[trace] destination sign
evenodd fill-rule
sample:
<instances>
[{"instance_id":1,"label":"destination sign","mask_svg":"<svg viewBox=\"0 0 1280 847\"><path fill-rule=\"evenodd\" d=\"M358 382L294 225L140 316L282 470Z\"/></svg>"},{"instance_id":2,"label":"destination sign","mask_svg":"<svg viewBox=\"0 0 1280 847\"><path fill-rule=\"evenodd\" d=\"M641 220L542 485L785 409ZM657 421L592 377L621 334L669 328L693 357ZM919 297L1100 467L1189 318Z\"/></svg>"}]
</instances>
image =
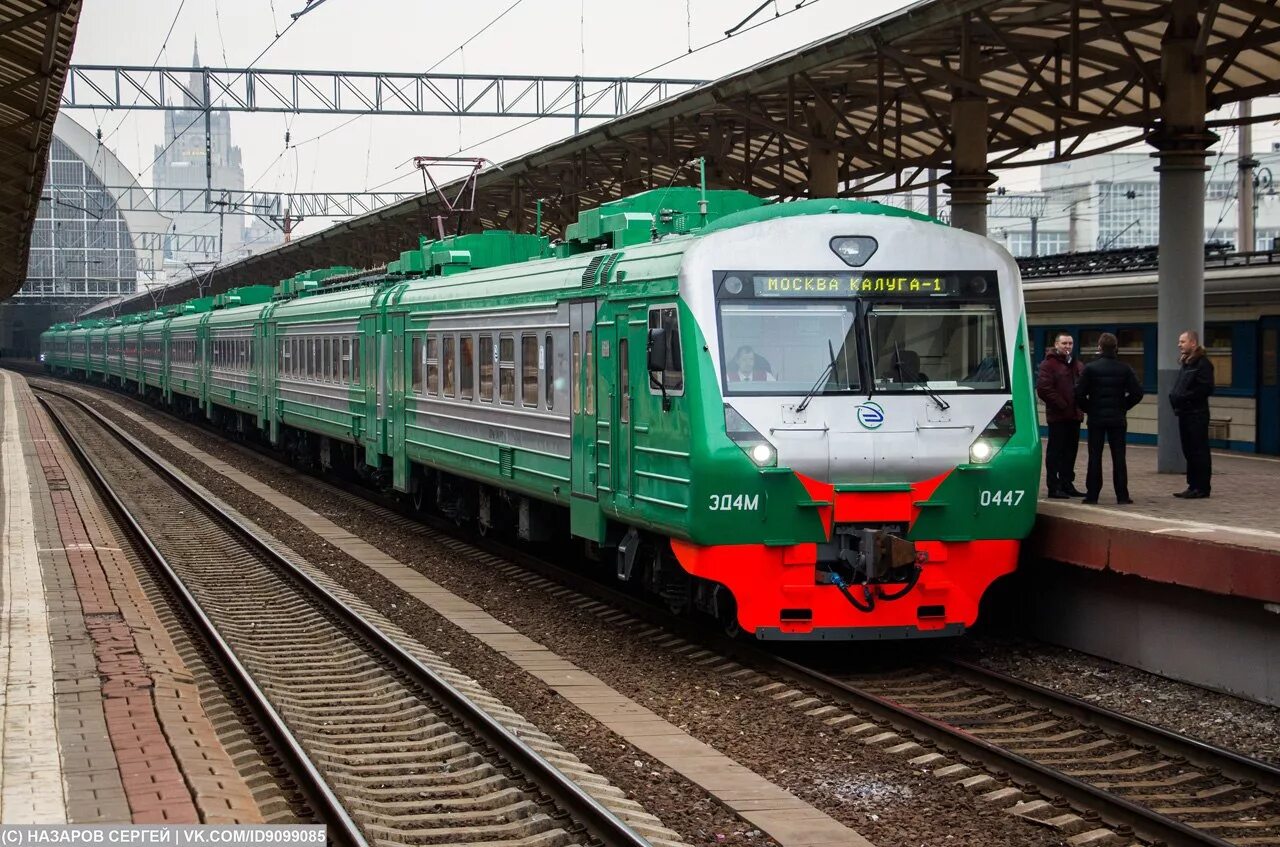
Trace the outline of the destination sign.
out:
<instances>
[{"instance_id":1,"label":"destination sign","mask_svg":"<svg viewBox=\"0 0 1280 847\"><path fill-rule=\"evenodd\" d=\"M788 299L821 298L955 298L990 300L998 298L997 275L996 271L925 271L919 270L843 271L714 271L717 298L771 298Z\"/></svg>"},{"instance_id":2,"label":"destination sign","mask_svg":"<svg viewBox=\"0 0 1280 847\"><path fill-rule=\"evenodd\" d=\"M758 297L861 296L887 295L892 296L947 296L961 293L957 276L923 273L896 272L892 273L778 274L752 274L753 293Z\"/></svg>"}]
</instances>

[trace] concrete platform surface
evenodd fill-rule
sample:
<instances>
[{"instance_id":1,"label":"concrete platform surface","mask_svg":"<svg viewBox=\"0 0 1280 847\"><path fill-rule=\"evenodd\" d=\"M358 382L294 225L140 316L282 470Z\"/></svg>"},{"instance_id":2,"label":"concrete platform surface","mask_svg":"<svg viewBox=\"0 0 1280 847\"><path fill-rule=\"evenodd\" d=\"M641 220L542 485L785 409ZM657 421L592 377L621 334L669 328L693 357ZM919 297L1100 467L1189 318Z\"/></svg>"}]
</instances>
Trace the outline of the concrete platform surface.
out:
<instances>
[{"instance_id":1,"label":"concrete platform surface","mask_svg":"<svg viewBox=\"0 0 1280 847\"><path fill-rule=\"evenodd\" d=\"M259 808L207 716L191 669L183 660L100 501L21 375L0 370L0 671L0 824L124 823L262 823Z\"/></svg>"},{"instance_id":2,"label":"concrete platform surface","mask_svg":"<svg viewBox=\"0 0 1280 847\"><path fill-rule=\"evenodd\" d=\"M1104 460L1104 485L1099 505L1085 505L1079 500L1048 500L1041 496L1037 526L1025 549L1026 556L1053 560L1091 569L1105 570L1224 595L1280 604L1280 459L1231 453L1213 453L1213 495L1209 499L1184 500L1171 496L1185 487L1185 476L1155 472L1156 449L1131 445L1127 451L1131 505L1117 506L1111 485L1109 455ZM1076 471L1076 488L1084 489L1085 451L1082 443Z\"/></svg>"}]
</instances>

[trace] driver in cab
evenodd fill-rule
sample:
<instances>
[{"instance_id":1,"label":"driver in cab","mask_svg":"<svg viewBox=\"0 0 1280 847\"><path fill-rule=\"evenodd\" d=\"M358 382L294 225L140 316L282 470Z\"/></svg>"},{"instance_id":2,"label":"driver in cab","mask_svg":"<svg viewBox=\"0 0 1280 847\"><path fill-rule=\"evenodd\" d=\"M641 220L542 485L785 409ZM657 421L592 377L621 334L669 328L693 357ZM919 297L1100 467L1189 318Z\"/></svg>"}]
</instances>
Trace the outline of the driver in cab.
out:
<instances>
[{"instance_id":1,"label":"driver in cab","mask_svg":"<svg viewBox=\"0 0 1280 847\"><path fill-rule=\"evenodd\" d=\"M768 364L762 357L758 356L750 346L743 345L737 351L728 370L728 378L730 382L770 382L777 381Z\"/></svg>"}]
</instances>

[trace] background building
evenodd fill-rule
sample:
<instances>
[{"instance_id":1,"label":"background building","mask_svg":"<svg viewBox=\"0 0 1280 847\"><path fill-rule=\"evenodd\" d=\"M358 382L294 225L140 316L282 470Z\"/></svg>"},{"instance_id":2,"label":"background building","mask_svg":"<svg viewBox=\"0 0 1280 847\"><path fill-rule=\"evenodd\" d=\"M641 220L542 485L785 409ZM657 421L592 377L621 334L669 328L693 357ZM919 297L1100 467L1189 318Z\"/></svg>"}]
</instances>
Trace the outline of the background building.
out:
<instances>
[{"instance_id":1,"label":"background building","mask_svg":"<svg viewBox=\"0 0 1280 847\"><path fill-rule=\"evenodd\" d=\"M111 297L129 295L148 285L163 263L162 238L170 229L170 219L156 210L137 188L131 172L96 137L62 112L55 122L44 189L33 230L26 283L15 297L0 304L0 349L29 355L37 349L39 333L54 322L72 319L83 308Z\"/></svg>"},{"instance_id":2,"label":"background building","mask_svg":"<svg viewBox=\"0 0 1280 847\"><path fill-rule=\"evenodd\" d=\"M1154 159L1147 153L1134 151L1107 154L1041 167L1041 187L1047 198L1044 217L1035 222L1037 255L1157 245L1159 234L1159 191ZM1254 170L1258 181L1255 206L1255 242L1251 245L1237 245L1238 189L1236 155L1223 153L1210 156L1206 175L1205 240L1229 242L1242 251L1272 249L1274 239L1280 236L1280 205L1271 182L1272 174L1280 175L1280 151L1254 154L1260 165ZM1014 256L1031 256L1032 222L1026 218L992 220L990 237L1003 242Z\"/></svg>"},{"instance_id":3,"label":"background building","mask_svg":"<svg viewBox=\"0 0 1280 847\"><path fill-rule=\"evenodd\" d=\"M245 181L240 148L232 143L231 116L227 111L211 110L206 118L201 74L191 73L181 109L164 111L164 141L155 147L155 162L152 169L155 188L164 189L204 189L210 184L215 189L244 190ZM259 252L281 242L282 236L255 218L246 228L244 213L207 211L199 204L193 210L174 212L171 231L184 236L207 236L209 249L191 249L192 239L169 239L165 253L176 273L186 262L233 261L254 252ZM197 47L193 50L192 67L201 67ZM206 160L206 125L209 133L208 164Z\"/></svg>"}]
</instances>

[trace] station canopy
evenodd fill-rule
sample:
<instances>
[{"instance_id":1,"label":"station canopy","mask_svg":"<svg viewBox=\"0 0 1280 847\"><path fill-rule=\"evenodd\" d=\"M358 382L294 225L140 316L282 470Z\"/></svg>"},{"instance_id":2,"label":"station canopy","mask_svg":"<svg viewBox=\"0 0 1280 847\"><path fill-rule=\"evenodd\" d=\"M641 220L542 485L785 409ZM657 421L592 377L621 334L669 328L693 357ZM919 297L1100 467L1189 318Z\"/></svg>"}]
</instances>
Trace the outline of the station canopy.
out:
<instances>
[{"instance_id":1,"label":"station canopy","mask_svg":"<svg viewBox=\"0 0 1280 847\"><path fill-rule=\"evenodd\" d=\"M42 191L52 130L67 72L81 5L80 0L3 0L0 4L0 301L17 292L26 279L30 241Z\"/></svg>"},{"instance_id":2,"label":"station canopy","mask_svg":"<svg viewBox=\"0 0 1280 847\"><path fill-rule=\"evenodd\" d=\"M871 196L922 186L929 168L946 169L950 156L952 99L977 96L987 100L990 167L1033 164L1024 153L1049 144L1042 161L1060 161L1084 154L1081 142L1097 131L1131 129L1107 149L1143 140L1161 117L1161 51L1175 3L1165 0L927 0L753 66L479 173L473 211L449 227L533 230L537 200L543 200L543 232L555 235L582 210L626 194L696 179L695 159L706 156L709 186L744 188L761 195L790 198L808 195L810 150L835 156L843 195ZM418 234L433 232L441 204L436 194L423 194L210 272L198 280L206 293L246 284L274 281L306 269L333 265L376 266L417 245ZM1280 13L1274 0L1208 0L1198 4L1201 25L1193 54L1205 64L1209 109L1280 92ZM171 302L197 294L197 279L171 286L164 299ZM113 306L123 312L151 308L152 296L142 295ZM962 75L961 52L970 58Z\"/></svg>"}]
</instances>

